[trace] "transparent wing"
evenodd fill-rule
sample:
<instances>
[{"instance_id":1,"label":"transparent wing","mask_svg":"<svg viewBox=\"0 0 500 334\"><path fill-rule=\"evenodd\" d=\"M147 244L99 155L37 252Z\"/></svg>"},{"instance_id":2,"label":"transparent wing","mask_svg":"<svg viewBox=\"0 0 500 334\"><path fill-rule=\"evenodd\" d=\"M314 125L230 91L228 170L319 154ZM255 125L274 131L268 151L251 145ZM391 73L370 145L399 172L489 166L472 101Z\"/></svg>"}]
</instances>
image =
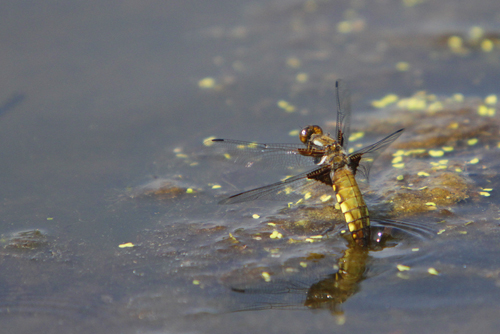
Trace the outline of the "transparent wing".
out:
<instances>
[{"instance_id":1,"label":"transparent wing","mask_svg":"<svg viewBox=\"0 0 500 334\"><path fill-rule=\"evenodd\" d=\"M268 168L291 169L298 167L314 166L314 158L302 155L298 151L299 148L304 149L303 144L266 144L224 139L213 139L209 144L210 148L215 151L215 154L223 156L228 160L234 163L248 167L258 166Z\"/></svg>"},{"instance_id":2,"label":"transparent wing","mask_svg":"<svg viewBox=\"0 0 500 334\"><path fill-rule=\"evenodd\" d=\"M218 204L232 204L250 201L259 200L294 201L302 198L307 199L316 195L334 194L332 188L314 179L308 179L308 175L321 170L325 167L323 166L307 172L302 173L279 182L261 187L237 194L222 200Z\"/></svg>"},{"instance_id":3,"label":"transparent wing","mask_svg":"<svg viewBox=\"0 0 500 334\"><path fill-rule=\"evenodd\" d=\"M364 179L364 181L368 182L370 169L375 159L393 142L401 135L404 129L400 129L392 134L377 142L373 144L363 148L349 155L352 164L356 165L350 167L357 167L357 175Z\"/></svg>"},{"instance_id":4,"label":"transparent wing","mask_svg":"<svg viewBox=\"0 0 500 334\"><path fill-rule=\"evenodd\" d=\"M347 148L348 144L348 140L350 135L350 129L351 107L351 98L350 93L347 82L340 80L336 80L336 93L337 111L337 115L336 132L337 140L343 148Z\"/></svg>"}]
</instances>

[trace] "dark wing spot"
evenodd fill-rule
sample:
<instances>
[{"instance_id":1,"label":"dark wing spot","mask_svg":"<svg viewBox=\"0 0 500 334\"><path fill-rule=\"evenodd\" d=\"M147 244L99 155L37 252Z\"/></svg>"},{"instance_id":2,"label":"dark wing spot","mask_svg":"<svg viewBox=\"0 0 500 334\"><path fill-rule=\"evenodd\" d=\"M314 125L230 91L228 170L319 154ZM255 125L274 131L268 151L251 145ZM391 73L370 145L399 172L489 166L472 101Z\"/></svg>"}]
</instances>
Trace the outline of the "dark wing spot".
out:
<instances>
[{"instance_id":1,"label":"dark wing spot","mask_svg":"<svg viewBox=\"0 0 500 334\"><path fill-rule=\"evenodd\" d=\"M362 154L356 154L349 156L350 160L349 166L352 170L354 175L355 175L361 159L362 158Z\"/></svg>"},{"instance_id":2,"label":"dark wing spot","mask_svg":"<svg viewBox=\"0 0 500 334\"><path fill-rule=\"evenodd\" d=\"M330 176L331 170L330 166L325 166L325 167L318 169L307 174L307 178L315 180L323 183L329 186L333 186L333 183Z\"/></svg>"}]
</instances>

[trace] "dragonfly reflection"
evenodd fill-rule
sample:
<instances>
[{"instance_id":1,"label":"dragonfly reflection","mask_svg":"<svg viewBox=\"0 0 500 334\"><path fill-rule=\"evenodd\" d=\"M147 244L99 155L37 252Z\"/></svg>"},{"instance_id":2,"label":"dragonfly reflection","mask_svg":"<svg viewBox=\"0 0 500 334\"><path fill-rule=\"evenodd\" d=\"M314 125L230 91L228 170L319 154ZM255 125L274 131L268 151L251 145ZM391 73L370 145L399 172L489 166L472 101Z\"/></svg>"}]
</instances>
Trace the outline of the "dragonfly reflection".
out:
<instances>
[{"instance_id":1,"label":"dragonfly reflection","mask_svg":"<svg viewBox=\"0 0 500 334\"><path fill-rule=\"evenodd\" d=\"M274 166L291 167L316 165L314 169L279 182L234 195L221 201L220 204L231 204L256 200L288 200L295 197L308 197L309 191L319 183L333 188L337 199L352 237L356 244L365 248L370 238L370 223L368 210L356 180L356 174L367 180L371 165L381 152L402 134L402 128L376 143L349 154L347 150L350 131L351 108L350 103L350 93L344 81L336 81L336 88L337 118L335 136L326 135L318 125L310 125L301 130L299 137L303 145L283 144L263 144L233 140L221 139L213 139L211 144L222 151L226 157L237 163L241 163L248 167L261 163L265 163Z\"/></svg>"},{"instance_id":2,"label":"dragonfly reflection","mask_svg":"<svg viewBox=\"0 0 500 334\"><path fill-rule=\"evenodd\" d=\"M425 224L384 219L380 221L374 221L372 233L368 246L363 248L355 244L350 244L336 261L336 270L329 273L330 263L326 257L315 260L304 259L308 265L288 273L280 267L276 269L270 268L275 274L267 282L256 282L243 273L243 283L235 276L237 281L231 282L229 279L226 283L235 294L238 304L230 311L235 312L276 309L328 309L333 315L343 314L341 306L352 296L360 290L361 283L366 279L384 272L384 265L376 262L377 257L388 260L388 256L394 256L400 261L402 257L411 262L420 256L426 256L425 251L422 255L414 252L415 247L421 246L434 237L436 233L435 229ZM371 257L375 252L380 252L390 248L394 250L382 255ZM389 267L392 271L395 266L389 263ZM286 266L293 267L293 263Z\"/></svg>"}]
</instances>

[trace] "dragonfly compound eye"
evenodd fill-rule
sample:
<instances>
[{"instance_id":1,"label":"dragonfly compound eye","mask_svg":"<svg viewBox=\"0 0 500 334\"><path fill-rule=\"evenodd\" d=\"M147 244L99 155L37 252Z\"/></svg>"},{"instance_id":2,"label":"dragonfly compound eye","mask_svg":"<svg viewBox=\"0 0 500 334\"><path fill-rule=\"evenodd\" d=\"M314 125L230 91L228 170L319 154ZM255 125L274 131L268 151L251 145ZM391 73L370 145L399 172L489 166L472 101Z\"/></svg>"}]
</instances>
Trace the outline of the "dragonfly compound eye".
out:
<instances>
[{"instance_id":1,"label":"dragonfly compound eye","mask_svg":"<svg viewBox=\"0 0 500 334\"><path fill-rule=\"evenodd\" d=\"M314 134L321 135L323 134L322 128L316 125L311 125L302 129L299 135L301 142L305 144L311 140L311 136Z\"/></svg>"}]
</instances>

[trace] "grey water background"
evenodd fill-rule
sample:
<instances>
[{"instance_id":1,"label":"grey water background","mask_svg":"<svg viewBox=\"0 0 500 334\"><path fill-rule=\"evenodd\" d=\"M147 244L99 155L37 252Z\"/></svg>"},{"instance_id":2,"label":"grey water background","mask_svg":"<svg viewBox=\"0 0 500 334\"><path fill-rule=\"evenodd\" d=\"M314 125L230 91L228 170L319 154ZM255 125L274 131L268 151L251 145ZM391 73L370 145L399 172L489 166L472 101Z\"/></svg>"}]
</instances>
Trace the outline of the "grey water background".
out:
<instances>
[{"instance_id":1,"label":"grey water background","mask_svg":"<svg viewBox=\"0 0 500 334\"><path fill-rule=\"evenodd\" d=\"M216 224L227 208L218 207L213 197L220 194L206 187L207 182L222 183L220 170L212 165L188 169L176 156L175 151L198 152L203 139L213 135L236 139L275 142L295 142L287 133L308 123L332 120L331 78L348 78L352 83L355 110L366 110L367 102L391 92L408 96L421 89L444 95L484 96L498 92L499 50L486 54L479 49L465 57L449 54L445 40L451 34L467 35L473 25L497 35L500 27L500 8L495 1L421 1L410 7L402 1L216 1L46 1L42 2L4 1L0 6L0 157L0 233L5 241L18 232L38 229L48 237L40 251L4 251L0 260L0 332L137 333L303 332L420 333L425 326L441 332L494 332L498 327L498 293L495 281L468 275L424 276L416 284L384 284L385 275L363 282L362 290L343 307L348 321L340 326L328 312L301 310L280 310L228 313L225 304L232 296L211 276L212 289L199 290L185 272L176 277L178 249L172 248L163 257L149 258L149 252L128 253L117 246L125 242L147 242L149 230L164 231L180 245L191 222ZM498 270L498 232L492 231L485 241L471 237L467 243L452 242L430 247L430 265L441 260L452 274L466 263L476 265L479 271ZM127 191L159 177L178 177L195 188L206 188L198 197L151 203L127 197ZM221 240L208 237L181 244L186 251L206 252L208 264L192 264L194 274L210 276L210 272L224 272L225 266L207 249ZM291 94L297 69L286 65L293 56L302 60L301 71L308 72L310 85ZM307 112L283 113L275 104L279 100L292 100ZM356 33L340 34L336 26L346 20L366 25ZM214 90L200 89L199 80L212 76L220 86ZM396 62L409 62L410 71L396 71Z\"/></svg>"}]
</instances>

